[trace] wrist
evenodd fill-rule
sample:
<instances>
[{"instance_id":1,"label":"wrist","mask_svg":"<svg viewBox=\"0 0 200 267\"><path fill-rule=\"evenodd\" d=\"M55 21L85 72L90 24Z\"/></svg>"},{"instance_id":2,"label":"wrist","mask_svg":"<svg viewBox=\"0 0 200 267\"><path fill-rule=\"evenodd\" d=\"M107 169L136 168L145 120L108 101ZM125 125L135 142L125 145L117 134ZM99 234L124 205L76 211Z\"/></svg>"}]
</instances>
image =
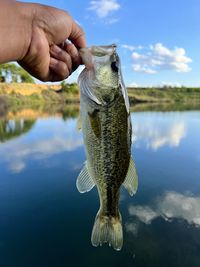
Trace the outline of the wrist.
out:
<instances>
[{"instance_id":1,"label":"wrist","mask_svg":"<svg viewBox=\"0 0 200 267\"><path fill-rule=\"evenodd\" d=\"M35 10L35 6L34 4L18 2L15 2L16 13L17 13L19 23L18 28L18 35L20 38L20 45L17 57L15 60L18 61L22 60L24 58L28 51L30 46L32 35L32 27L34 18Z\"/></svg>"}]
</instances>

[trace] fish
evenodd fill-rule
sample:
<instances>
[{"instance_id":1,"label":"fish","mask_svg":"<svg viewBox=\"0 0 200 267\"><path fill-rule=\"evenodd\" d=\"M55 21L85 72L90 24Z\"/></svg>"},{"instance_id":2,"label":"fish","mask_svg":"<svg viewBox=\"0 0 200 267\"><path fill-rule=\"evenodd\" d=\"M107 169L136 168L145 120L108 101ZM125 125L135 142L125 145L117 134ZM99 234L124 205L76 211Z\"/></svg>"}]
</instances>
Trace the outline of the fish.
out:
<instances>
[{"instance_id":1,"label":"fish","mask_svg":"<svg viewBox=\"0 0 200 267\"><path fill-rule=\"evenodd\" d=\"M122 184L132 197L136 192L138 185L138 178L134 161L131 156L131 143L132 129L130 113L129 101L126 88L124 84L119 57L116 50L116 45L112 44L107 46L96 46L81 48L79 51L82 61L85 65L84 69L78 77L78 84L80 88L80 117L78 121L78 128L82 130L85 149L87 159L82 170L77 178L76 185L79 192L82 193L88 192L96 185L100 201L100 207L95 219L91 237L91 242L93 246L97 246L107 242L116 250L121 250L123 243L123 237L122 218L119 209L120 188Z\"/></svg>"}]
</instances>

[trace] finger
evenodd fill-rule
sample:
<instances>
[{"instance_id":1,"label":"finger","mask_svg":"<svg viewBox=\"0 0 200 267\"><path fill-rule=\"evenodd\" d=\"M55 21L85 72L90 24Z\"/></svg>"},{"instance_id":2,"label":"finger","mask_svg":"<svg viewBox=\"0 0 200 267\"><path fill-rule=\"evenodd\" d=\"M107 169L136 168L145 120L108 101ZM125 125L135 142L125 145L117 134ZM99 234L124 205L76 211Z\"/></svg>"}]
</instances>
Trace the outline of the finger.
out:
<instances>
[{"instance_id":1,"label":"finger","mask_svg":"<svg viewBox=\"0 0 200 267\"><path fill-rule=\"evenodd\" d=\"M70 74L70 72L68 68L67 64L62 61L60 61L52 57L50 59L50 65L49 63L50 70L49 77L50 81L60 81L66 79Z\"/></svg>"},{"instance_id":2,"label":"finger","mask_svg":"<svg viewBox=\"0 0 200 267\"><path fill-rule=\"evenodd\" d=\"M70 40L71 40L74 45L78 48L82 48L86 47L86 41L84 32L82 28L74 21L72 23L72 29L70 34L68 38Z\"/></svg>"},{"instance_id":3,"label":"finger","mask_svg":"<svg viewBox=\"0 0 200 267\"><path fill-rule=\"evenodd\" d=\"M65 43L65 47L64 48L67 53L71 56L72 64L72 69L75 70L81 63L82 65L82 61L79 53L77 49L74 44L70 43Z\"/></svg>"},{"instance_id":4,"label":"finger","mask_svg":"<svg viewBox=\"0 0 200 267\"><path fill-rule=\"evenodd\" d=\"M54 58L60 61L62 61L66 64L67 64L69 70L71 73L72 67L72 60L69 54L63 49L56 45L52 45L50 48L50 55Z\"/></svg>"}]
</instances>

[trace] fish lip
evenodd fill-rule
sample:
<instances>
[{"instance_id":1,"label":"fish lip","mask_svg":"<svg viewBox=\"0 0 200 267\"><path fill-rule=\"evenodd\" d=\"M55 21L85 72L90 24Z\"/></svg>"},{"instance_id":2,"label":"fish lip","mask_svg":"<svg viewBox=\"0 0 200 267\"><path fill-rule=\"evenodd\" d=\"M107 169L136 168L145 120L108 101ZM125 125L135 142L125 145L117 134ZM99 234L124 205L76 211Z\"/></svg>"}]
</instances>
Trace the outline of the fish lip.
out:
<instances>
[{"instance_id":1,"label":"fish lip","mask_svg":"<svg viewBox=\"0 0 200 267\"><path fill-rule=\"evenodd\" d=\"M116 49L117 47L117 45L113 43L114 44L108 45L100 45L97 46L95 45L90 48L98 48L107 49L111 48Z\"/></svg>"},{"instance_id":2,"label":"fish lip","mask_svg":"<svg viewBox=\"0 0 200 267\"><path fill-rule=\"evenodd\" d=\"M97 52L101 52L106 55L110 55L114 53L115 51L116 53L117 46L116 44L113 44L109 45L94 45L90 47L86 47L82 48L79 49L79 52L81 56L85 53L90 52L93 56L94 54L94 57ZM97 54L96 56L98 56Z\"/></svg>"},{"instance_id":3,"label":"fish lip","mask_svg":"<svg viewBox=\"0 0 200 267\"><path fill-rule=\"evenodd\" d=\"M85 65L88 70L92 70L94 67L94 62L93 57L98 57L111 56L115 54L116 52L117 45L116 44L112 44L110 45L102 45L98 46L96 45L89 47L80 48L79 51L80 56L84 65Z\"/></svg>"},{"instance_id":4,"label":"fish lip","mask_svg":"<svg viewBox=\"0 0 200 267\"><path fill-rule=\"evenodd\" d=\"M111 55L115 53L116 51L117 45L115 44L110 44L112 45L108 45L92 46L91 49L91 54L94 56L100 56L99 53L102 53L102 56Z\"/></svg>"}]
</instances>

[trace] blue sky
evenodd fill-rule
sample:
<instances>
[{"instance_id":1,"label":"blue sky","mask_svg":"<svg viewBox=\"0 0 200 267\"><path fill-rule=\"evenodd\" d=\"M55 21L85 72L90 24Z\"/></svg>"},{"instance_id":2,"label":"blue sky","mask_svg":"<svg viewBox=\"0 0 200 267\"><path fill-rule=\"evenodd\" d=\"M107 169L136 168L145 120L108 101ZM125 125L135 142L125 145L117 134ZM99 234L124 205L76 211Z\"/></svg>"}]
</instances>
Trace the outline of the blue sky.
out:
<instances>
[{"instance_id":1,"label":"blue sky","mask_svg":"<svg viewBox=\"0 0 200 267\"><path fill-rule=\"evenodd\" d=\"M118 46L118 52L120 56L122 64L122 70L126 85L144 86L165 85L173 85L200 86L200 0L99 0L95 1L85 0L81 1L69 0L36 0L36 2L57 7L68 11L83 28L86 34L87 42L88 46L102 44L107 44L116 43ZM76 81L79 70L68 79L69 82ZM26 2L32 2L28 0Z\"/></svg>"}]
</instances>

